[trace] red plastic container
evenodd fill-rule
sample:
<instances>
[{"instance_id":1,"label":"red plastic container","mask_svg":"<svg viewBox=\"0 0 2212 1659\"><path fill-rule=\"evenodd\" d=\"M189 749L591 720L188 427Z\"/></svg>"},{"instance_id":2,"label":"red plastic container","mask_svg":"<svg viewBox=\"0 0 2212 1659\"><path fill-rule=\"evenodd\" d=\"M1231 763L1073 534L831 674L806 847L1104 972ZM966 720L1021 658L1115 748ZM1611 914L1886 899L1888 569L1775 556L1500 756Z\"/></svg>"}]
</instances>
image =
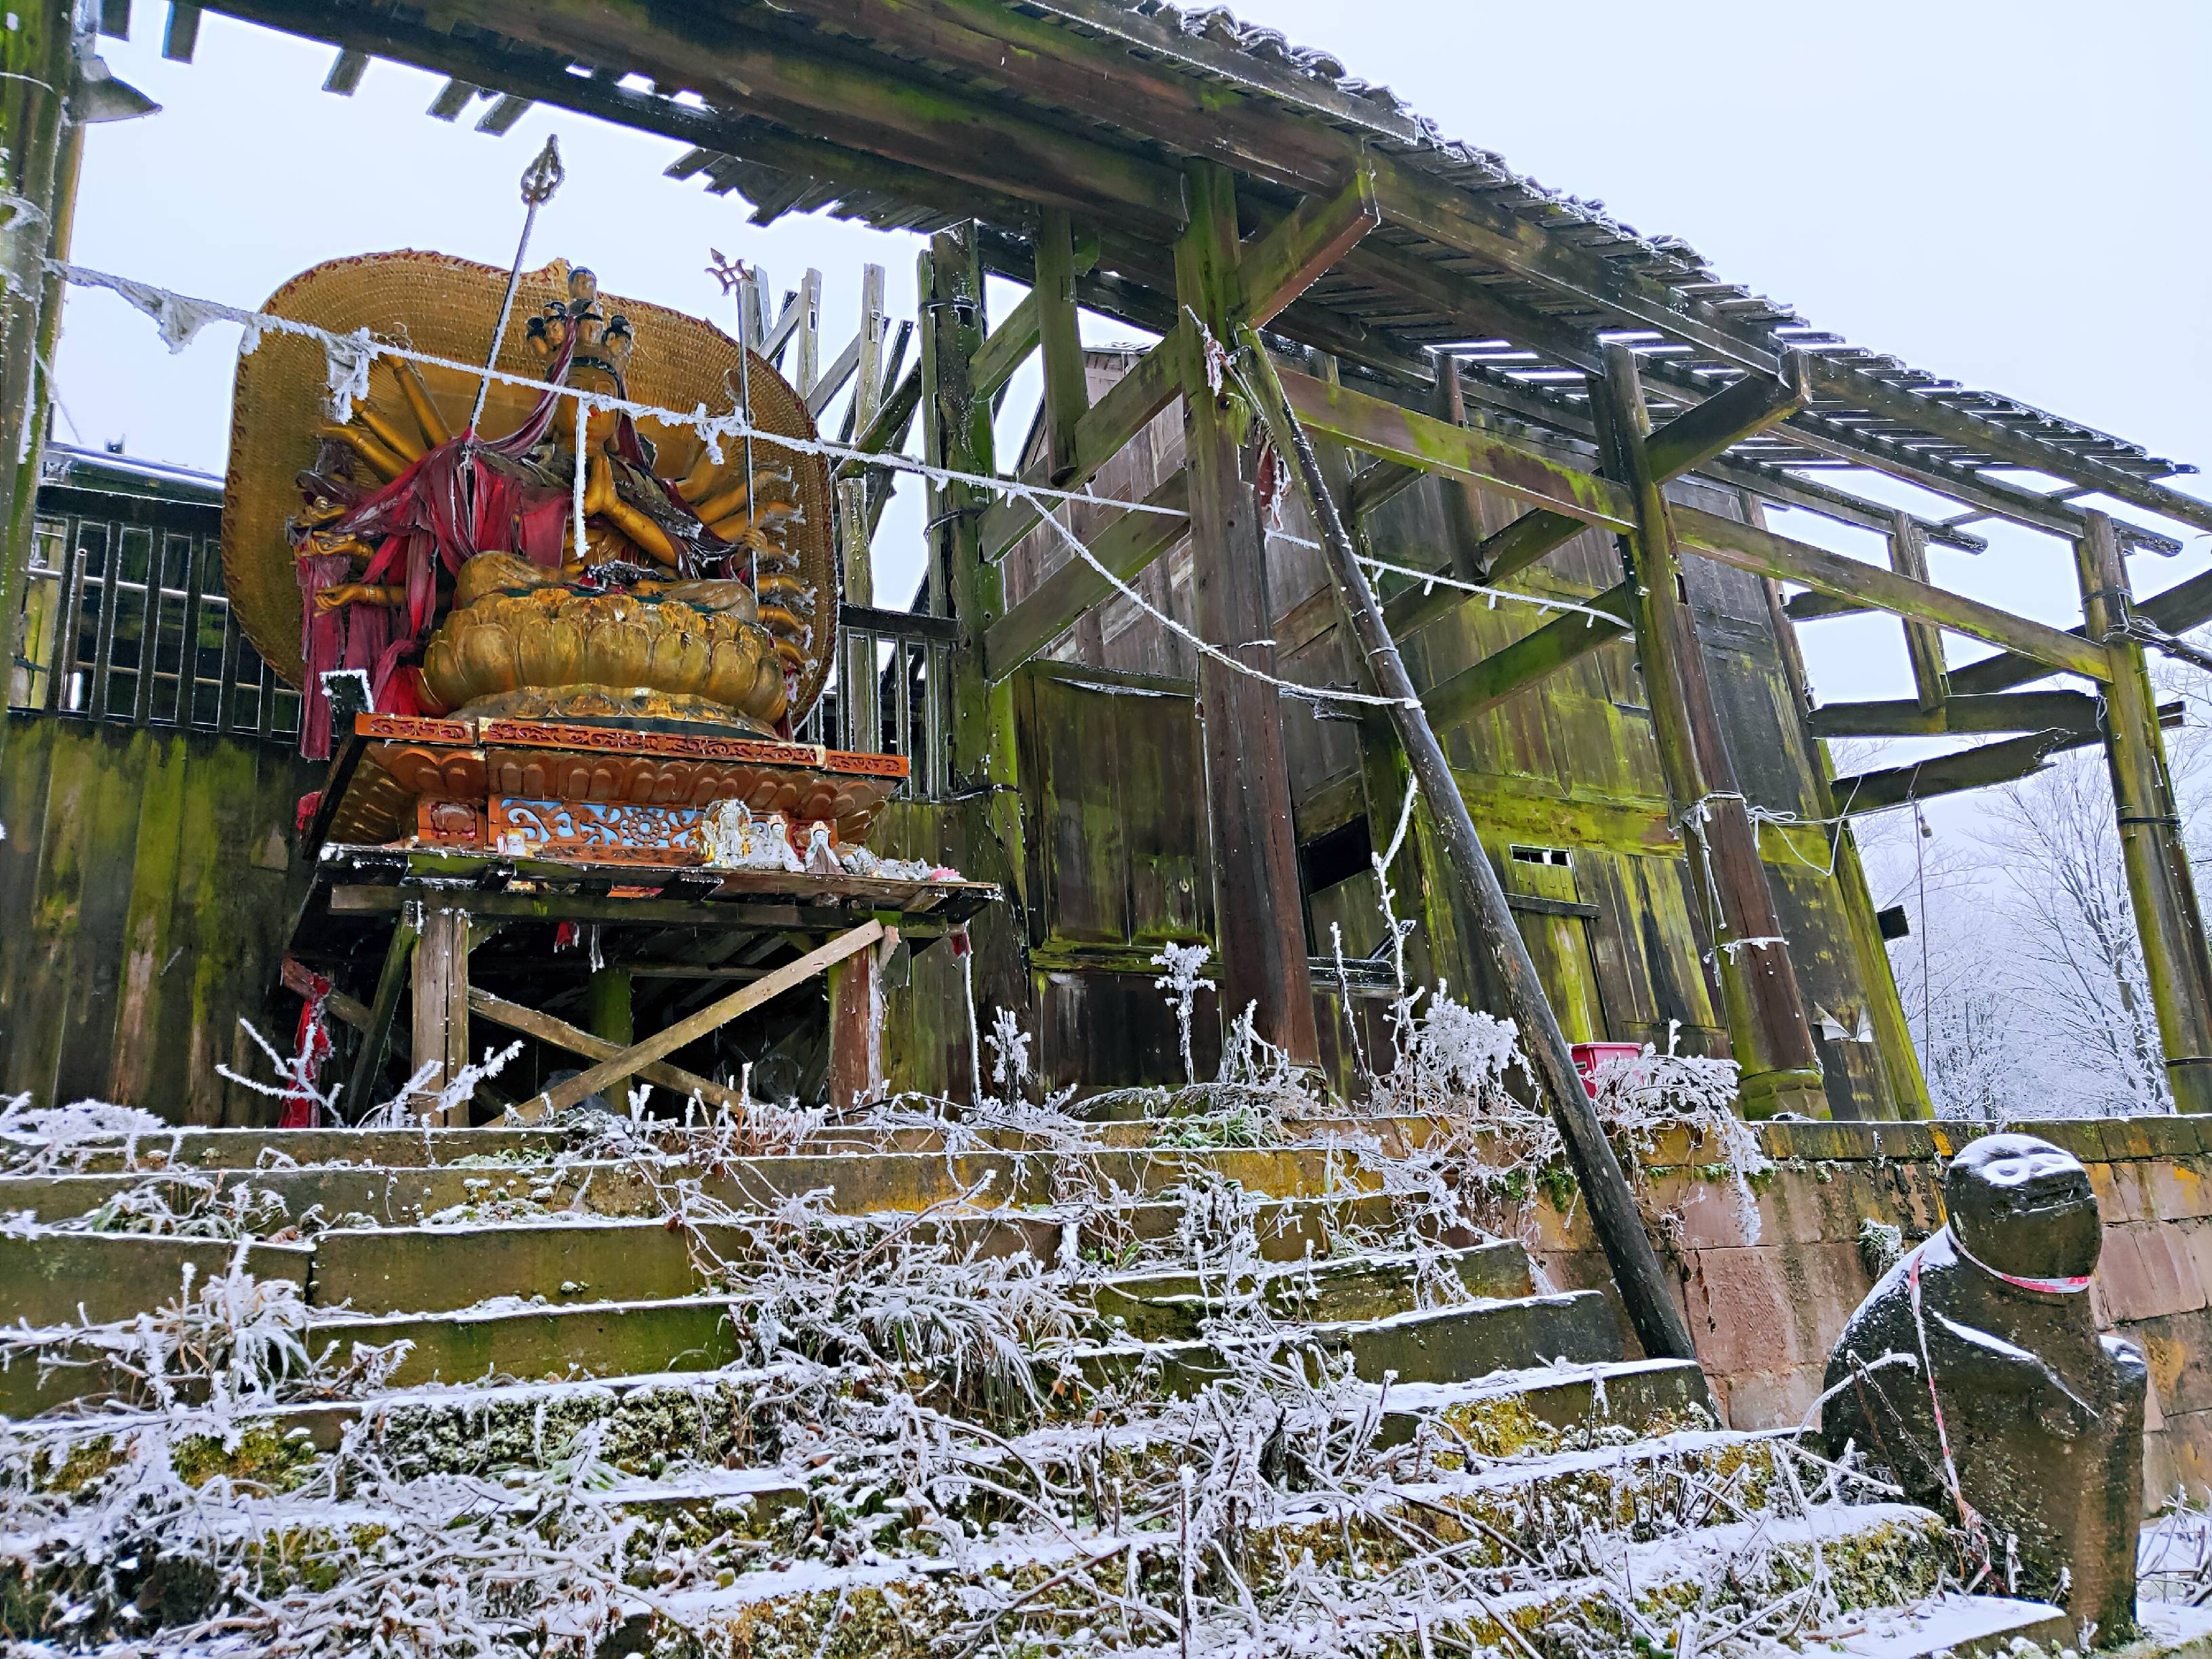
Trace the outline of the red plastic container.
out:
<instances>
[{"instance_id":1,"label":"red plastic container","mask_svg":"<svg viewBox=\"0 0 2212 1659\"><path fill-rule=\"evenodd\" d=\"M1642 1054L1642 1045L1632 1042L1588 1042L1571 1045L1571 1054L1577 1073L1583 1079L1586 1091L1595 1099L1597 1091L1593 1079L1594 1070L1601 1061L1621 1058L1637 1058Z\"/></svg>"}]
</instances>

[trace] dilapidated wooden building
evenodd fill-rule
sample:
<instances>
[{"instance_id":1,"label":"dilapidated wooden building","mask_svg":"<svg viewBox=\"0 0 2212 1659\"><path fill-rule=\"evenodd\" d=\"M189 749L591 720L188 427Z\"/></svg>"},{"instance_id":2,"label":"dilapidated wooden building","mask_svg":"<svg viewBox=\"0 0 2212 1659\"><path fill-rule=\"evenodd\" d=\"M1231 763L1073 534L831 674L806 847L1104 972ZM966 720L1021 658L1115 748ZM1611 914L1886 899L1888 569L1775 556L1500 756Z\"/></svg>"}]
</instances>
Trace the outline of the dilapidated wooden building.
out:
<instances>
[{"instance_id":1,"label":"dilapidated wooden building","mask_svg":"<svg viewBox=\"0 0 2212 1659\"><path fill-rule=\"evenodd\" d=\"M2059 746L2105 744L2175 1100L2212 1109L2212 969L2168 788L2143 652L2212 613L2212 580L2137 602L2122 556L2212 523L2212 507L2160 482L2189 468L2053 414L1941 380L1837 337L1438 129L1334 60L1227 16L1139 0L736 0L658 9L482 0L445 10L338 0L234 0L219 11L330 44L334 95L382 57L450 76L430 115L502 133L532 101L582 112L693 145L671 173L751 204L754 226L814 210L929 237L913 361L878 306L844 358L825 364L806 295L755 297L747 331L836 432L842 611L836 683L797 738L907 763L872 842L1001 889L972 919L972 957L913 927L902 951L777 1023L719 1030L682 1051L693 1073L727 1079L749 1062L799 1094L833 1086L823 1025L841 998L884 999L877 1067L891 1087L969 1090L972 1006L1015 1009L1052 1084L1099 1088L1177 1071L1175 1019L1154 984L1164 945L1211 948L1203 1052L1240 1010L1294 1061L1347 1074L1351 1037L1396 990L1380 890L1411 920L1410 976L1494 1000L1473 913L1420 804L1401 842L1407 757L1378 707L1278 689L1358 692L1364 672L1308 513L1273 471L1223 353L1255 327L1323 463L1560 1024L1573 1042L1668 1042L1741 1061L1746 1109L1884 1119L1930 1109L1850 829L1853 815L2022 775ZM10 540L0 610L18 625L0 775L0 1089L132 1102L195 1122L253 1121L267 1105L216 1075L251 1058L235 1022L292 1018L279 968L327 878L300 854L324 772L292 757L301 706L230 618L216 487L45 447L40 354L69 284L67 211L84 122L100 118L68 6L39 0L5 40L7 185L45 231L15 234L0 388L30 443L4 488ZM510 931L482 947L482 972L613 1038L672 1026L767 960L669 910L615 912L590 963ZM1932 586L1924 547L1973 547L1984 520L2028 526L2079 566L2086 621L2063 633ZM1813 707L1793 630L1867 609L1899 617L1914 671L1893 702ZM927 466L929 577L912 601L876 589L869 543L893 474L869 459L910 446ZM1946 732L1990 740L1905 771L1834 777L1827 738ZM1020 454L994 453L992 404L1032 354L1044 364L1042 406ZM1819 515L1886 538L1886 567L1846 559L1777 531L1773 510ZM201 8L101 0L100 29L164 27L169 55L190 59ZM1853 489L1877 474L1955 502L1940 520L1893 510ZM1146 331L1149 348L1085 351L1079 307ZM380 952L320 963L354 999L374 999ZM1006 316L986 314L987 272L1029 289ZM413 866L390 878L437 905L442 877Z\"/></svg>"}]
</instances>

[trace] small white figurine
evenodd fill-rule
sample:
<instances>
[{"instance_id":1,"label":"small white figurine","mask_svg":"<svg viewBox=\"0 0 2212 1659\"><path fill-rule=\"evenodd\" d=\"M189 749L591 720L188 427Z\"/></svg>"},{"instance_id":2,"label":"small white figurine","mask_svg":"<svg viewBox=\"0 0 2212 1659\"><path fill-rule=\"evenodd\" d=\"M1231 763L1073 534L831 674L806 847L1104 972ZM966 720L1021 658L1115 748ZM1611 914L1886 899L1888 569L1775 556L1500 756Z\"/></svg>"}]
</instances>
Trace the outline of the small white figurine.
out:
<instances>
[{"instance_id":1,"label":"small white figurine","mask_svg":"<svg viewBox=\"0 0 2212 1659\"><path fill-rule=\"evenodd\" d=\"M744 863L745 867L798 872L804 871L804 864L792 844L786 818L781 812L772 812L763 820L756 822L751 828Z\"/></svg>"},{"instance_id":2,"label":"small white figurine","mask_svg":"<svg viewBox=\"0 0 2212 1659\"><path fill-rule=\"evenodd\" d=\"M746 852L754 823L749 805L741 800L726 799L714 802L703 815L697 830L702 854L708 866L740 868L747 863Z\"/></svg>"}]
</instances>

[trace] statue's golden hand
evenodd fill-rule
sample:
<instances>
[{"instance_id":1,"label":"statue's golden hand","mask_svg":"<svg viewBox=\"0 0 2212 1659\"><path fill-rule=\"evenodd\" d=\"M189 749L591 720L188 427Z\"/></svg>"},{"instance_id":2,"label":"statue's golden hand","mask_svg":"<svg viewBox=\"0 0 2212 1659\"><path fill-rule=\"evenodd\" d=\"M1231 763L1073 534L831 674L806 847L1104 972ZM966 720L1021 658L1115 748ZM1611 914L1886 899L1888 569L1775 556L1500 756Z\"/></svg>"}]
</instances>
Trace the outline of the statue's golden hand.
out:
<instances>
[{"instance_id":1,"label":"statue's golden hand","mask_svg":"<svg viewBox=\"0 0 2212 1659\"><path fill-rule=\"evenodd\" d=\"M328 614L347 605L358 603L386 605L398 605L403 596L398 588L357 583L337 584L318 592L313 598L318 614Z\"/></svg>"}]
</instances>

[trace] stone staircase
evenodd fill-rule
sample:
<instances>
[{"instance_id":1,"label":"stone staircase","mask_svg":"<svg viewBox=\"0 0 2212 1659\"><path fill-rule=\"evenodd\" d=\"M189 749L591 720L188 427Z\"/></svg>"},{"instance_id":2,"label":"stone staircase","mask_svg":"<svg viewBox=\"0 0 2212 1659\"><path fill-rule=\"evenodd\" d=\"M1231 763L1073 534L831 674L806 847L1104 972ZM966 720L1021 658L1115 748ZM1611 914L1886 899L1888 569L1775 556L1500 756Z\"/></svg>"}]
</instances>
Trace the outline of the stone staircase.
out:
<instances>
[{"instance_id":1,"label":"stone staircase","mask_svg":"<svg viewBox=\"0 0 2212 1659\"><path fill-rule=\"evenodd\" d=\"M1274 1146L1163 1146L1146 1122L1060 1125L1030 1116L1007 1127L903 1122L760 1135L586 1119L549 1129L169 1133L17 1145L0 1186L0 1346L9 1635L129 1651L343 1651L380 1632L389 1650L858 1656L1243 1650L1432 1654L1475 1644L1532 1658L1794 1640L1893 1656L2065 1638L2053 1608L1956 1594L1962 1558L1942 1522L1841 1476L1783 1439L1718 1429L1694 1364L1629 1358L1606 1294L1539 1287L1522 1246L1480 1231L1443 1126L1424 1119L1291 1123Z\"/></svg>"}]
</instances>

